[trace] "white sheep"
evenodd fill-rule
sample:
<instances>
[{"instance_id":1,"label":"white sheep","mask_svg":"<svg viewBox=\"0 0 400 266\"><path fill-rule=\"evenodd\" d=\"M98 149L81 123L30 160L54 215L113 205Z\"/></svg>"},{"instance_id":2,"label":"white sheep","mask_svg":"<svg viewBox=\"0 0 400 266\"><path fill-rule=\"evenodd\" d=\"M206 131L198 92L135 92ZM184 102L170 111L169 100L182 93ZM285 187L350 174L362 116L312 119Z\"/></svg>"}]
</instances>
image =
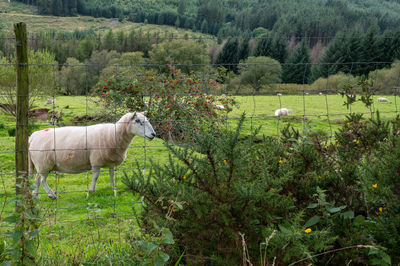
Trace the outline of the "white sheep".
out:
<instances>
[{"instance_id":1,"label":"white sheep","mask_svg":"<svg viewBox=\"0 0 400 266\"><path fill-rule=\"evenodd\" d=\"M50 98L45 101L45 105L48 105L55 104L55 98Z\"/></svg>"},{"instance_id":2,"label":"white sheep","mask_svg":"<svg viewBox=\"0 0 400 266\"><path fill-rule=\"evenodd\" d=\"M215 108L219 110L223 110L226 108L222 105L217 104L216 103Z\"/></svg>"},{"instance_id":3,"label":"white sheep","mask_svg":"<svg viewBox=\"0 0 400 266\"><path fill-rule=\"evenodd\" d=\"M376 99L378 100L376 101L381 102L390 102L387 98L383 97L380 97Z\"/></svg>"},{"instance_id":4,"label":"white sheep","mask_svg":"<svg viewBox=\"0 0 400 266\"><path fill-rule=\"evenodd\" d=\"M277 93L277 96L280 97L283 95L281 93Z\"/></svg>"},{"instance_id":5,"label":"white sheep","mask_svg":"<svg viewBox=\"0 0 400 266\"><path fill-rule=\"evenodd\" d=\"M279 108L281 109L277 109L275 112L275 116L286 116L290 114L291 112L292 114L292 110L291 109L283 108Z\"/></svg>"},{"instance_id":6,"label":"white sheep","mask_svg":"<svg viewBox=\"0 0 400 266\"><path fill-rule=\"evenodd\" d=\"M80 173L85 171L92 170L93 174L92 181L89 192L95 192L96 182L100 172L100 168L109 168L110 183L113 188L115 186L114 175L114 169L125 160L128 148L134 136L137 135L153 141L156 134L144 113L127 113L116 123L99 124L85 127L67 127L47 129L34 132L29 139L29 174L33 176L34 168L36 168L37 173L35 181L36 187L33 193L34 197L38 195L39 188L41 183L49 197L54 198L58 198L48 185L46 181L48 175L50 171L56 171L64 173Z\"/></svg>"}]
</instances>

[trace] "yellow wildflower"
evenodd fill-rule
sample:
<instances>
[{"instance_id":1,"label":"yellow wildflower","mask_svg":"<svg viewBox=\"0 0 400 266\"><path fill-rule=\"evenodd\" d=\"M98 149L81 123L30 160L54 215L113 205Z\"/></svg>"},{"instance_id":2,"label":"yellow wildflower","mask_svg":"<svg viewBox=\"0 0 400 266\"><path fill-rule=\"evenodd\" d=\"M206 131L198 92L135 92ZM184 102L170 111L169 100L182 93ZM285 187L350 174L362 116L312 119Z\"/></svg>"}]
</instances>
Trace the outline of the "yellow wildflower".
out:
<instances>
[{"instance_id":1,"label":"yellow wildflower","mask_svg":"<svg viewBox=\"0 0 400 266\"><path fill-rule=\"evenodd\" d=\"M228 163L226 162L228 161L224 160L224 164Z\"/></svg>"},{"instance_id":2,"label":"yellow wildflower","mask_svg":"<svg viewBox=\"0 0 400 266\"><path fill-rule=\"evenodd\" d=\"M280 158L279 163L282 164L283 164L283 162Z\"/></svg>"},{"instance_id":3,"label":"yellow wildflower","mask_svg":"<svg viewBox=\"0 0 400 266\"><path fill-rule=\"evenodd\" d=\"M336 142L339 142L338 138L337 140L336 138Z\"/></svg>"},{"instance_id":4,"label":"yellow wildflower","mask_svg":"<svg viewBox=\"0 0 400 266\"><path fill-rule=\"evenodd\" d=\"M372 185L373 188L377 188L378 184L376 183Z\"/></svg>"},{"instance_id":5,"label":"yellow wildflower","mask_svg":"<svg viewBox=\"0 0 400 266\"><path fill-rule=\"evenodd\" d=\"M183 179L184 180L186 180L186 176L184 174Z\"/></svg>"},{"instance_id":6,"label":"yellow wildflower","mask_svg":"<svg viewBox=\"0 0 400 266\"><path fill-rule=\"evenodd\" d=\"M359 144L359 140L358 141L357 139L356 144Z\"/></svg>"},{"instance_id":7,"label":"yellow wildflower","mask_svg":"<svg viewBox=\"0 0 400 266\"><path fill-rule=\"evenodd\" d=\"M383 210L383 208L381 206L379 209L379 212L382 212Z\"/></svg>"},{"instance_id":8,"label":"yellow wildflower","mask_svg":"<svg viewBox=\"0 0 400 266\"><path fill-rule=\"evenodd\" d=\"M328 149L328 146L326 145L323 147L326 149Z\"/></svg>"},{"instance_id":9,"label":"yellow wildflower","mask_svg":"<svg viewBox=\"0 0 400 266\"><path fill-rule=\"evenodd\" d=\"M311 228L307 228L307 230L306 228L304 232L308 234L313 230Z\"/></svg>"}]
</instances>

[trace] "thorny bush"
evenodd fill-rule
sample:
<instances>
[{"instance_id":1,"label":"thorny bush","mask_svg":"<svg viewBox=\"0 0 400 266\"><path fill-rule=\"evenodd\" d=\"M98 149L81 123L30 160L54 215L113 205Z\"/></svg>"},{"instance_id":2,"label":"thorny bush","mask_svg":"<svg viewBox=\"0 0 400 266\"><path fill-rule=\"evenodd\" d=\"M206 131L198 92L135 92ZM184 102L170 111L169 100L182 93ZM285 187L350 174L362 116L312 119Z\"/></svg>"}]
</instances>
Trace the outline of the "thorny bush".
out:
<instances>
[{"instance_id":1,"label":"thorny bush","mask_svg":"<svg viewBox=\"0 0 400 266\"><path fill-rule=\"evenodd\" d=\"M349 115L342 129L338 131L334 139L329 139L309 129L303 134L289 127L283 130L281 139L263 138L262 142L256 134L242 137L243 117L235 132L211 127L203 128L193 134L194 144L182 148L166 143L170 155L169 162L164 165L152 161L152 168L145 177L140 167L131 175L125 174L124 182L132 192L143 197L145 205L141 217L142 227L153 230L155 224L161 224L170 210L167 203L171 201L179 202L172 212L170 229L175 238L175 251L171 250L170 255L176 258L185 251L183 261L187 264L238 265L242 263L243 243L240 236L244 235L250 261L254 264L265 265L269 264L284 265L304 259L303 263L342 265L352 262L362 265L386 265L400 263L400 253L398 248L400 244L400 119L389 122L382 121L378 114L376 120L364 119L359 115Z\"/></svg>"}]
</instances>

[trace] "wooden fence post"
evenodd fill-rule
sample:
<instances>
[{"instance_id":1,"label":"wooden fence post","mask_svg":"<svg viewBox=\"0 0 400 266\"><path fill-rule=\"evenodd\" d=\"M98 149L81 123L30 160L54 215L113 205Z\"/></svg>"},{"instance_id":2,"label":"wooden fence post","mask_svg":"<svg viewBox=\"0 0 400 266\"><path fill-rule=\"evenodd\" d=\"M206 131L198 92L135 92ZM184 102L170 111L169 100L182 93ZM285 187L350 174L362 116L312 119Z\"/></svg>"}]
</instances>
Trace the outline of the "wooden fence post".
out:
<instances>
[{"instance_id":1,"label":"wooden fence post","mask_svg":"<svg viewBox=\"0 0 400 266\"><path fill-rule=\"evenodd\" d=\"M26 23L21 22L14 24L14 29L16 41L16 51L17 89L16 95L17 99L17 103L16 110L17 114L16 119L16 135L15 150L16 172L16 195L22 193L22 185L26 183L28 172L28 122L29 100L29 91L28 68L28 60Z\"/></svg>"}]
</instances>

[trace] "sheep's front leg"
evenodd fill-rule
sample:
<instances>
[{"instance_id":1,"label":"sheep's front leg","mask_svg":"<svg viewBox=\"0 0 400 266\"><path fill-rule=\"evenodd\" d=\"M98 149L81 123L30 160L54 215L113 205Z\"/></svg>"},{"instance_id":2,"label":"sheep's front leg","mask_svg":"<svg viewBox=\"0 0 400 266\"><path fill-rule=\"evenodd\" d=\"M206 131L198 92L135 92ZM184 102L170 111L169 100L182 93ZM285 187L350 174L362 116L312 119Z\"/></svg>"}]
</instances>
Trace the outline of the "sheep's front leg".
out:
<instances>
[{"instance_id":1,"label":"sheep's front leg","mask_svg":"<svg viewBox=\"0 0 400 266\"><path fill-rule=\"evenodd\" d=\"M115 186L115 182L114 175L115 169L113 168L109 168L110 184L111 187L114 187Z\"/></svg>"},{"instance_id":2,"label":"sheep's front leg","mask_svg":"<svg viewBox=\"0 0 400 266\"><path fill-rule=\"evenodd\" d=\"M40 178L41 178L39 173L37 173L35 179L35 186L36 186L32 194L34 197L38 196L40 187Z\"/></svg>"},{"instance_id":3,"label":"sheep's front leg","mask_svg":"<svg viewBox=\"0 0 400 266\"><path fill-rule=\"evenodd\" d=\"M96 183L99 176L100 170L100 168L92 168L93 175L91 185L89 189L89 192L95 192Z\"/></svg>"},{"instance_id":4,"label":"sheep's front leg","mask_svg":"<svg viewBox=\"0 0 400 266\"><path fill-rule=\"evenodd\" d=\"M57 197L50 187L48 185L46 180L47 180L48 173L42 173L40 174L41 178L41 182L43 186L43 187L50 198L55 199L57 199Z\"/></svg>"}]
</instances>

